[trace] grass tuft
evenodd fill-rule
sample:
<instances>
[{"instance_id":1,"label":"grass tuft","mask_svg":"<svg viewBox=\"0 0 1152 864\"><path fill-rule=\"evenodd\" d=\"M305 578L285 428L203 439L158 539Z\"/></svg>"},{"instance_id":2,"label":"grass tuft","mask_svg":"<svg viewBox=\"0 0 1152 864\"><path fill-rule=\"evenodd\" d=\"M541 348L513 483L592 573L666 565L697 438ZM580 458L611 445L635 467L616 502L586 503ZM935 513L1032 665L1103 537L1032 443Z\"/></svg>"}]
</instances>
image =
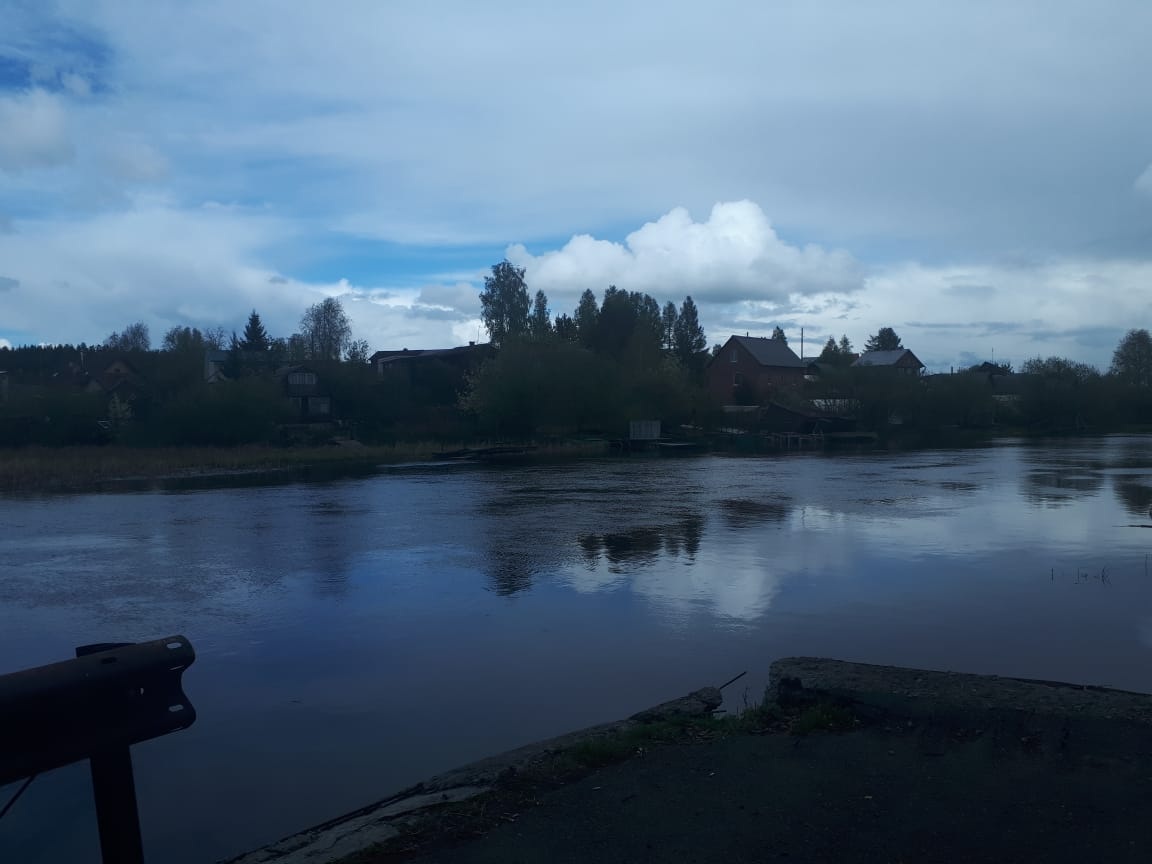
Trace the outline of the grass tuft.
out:
<instances>
[{"instance_id":1,"label":"grass tuft","mask_svg":"<svg viewBox=\"0 0 1152 864\"><path fill-rule=\"evenodd\" d=\"M857 720L851 711L843 706L830 703L820 703L804 710L796 717L791 727L794 735L806 735L818 731L837 732L847 731L857 726Z\"/></svg>"}]
</instances>

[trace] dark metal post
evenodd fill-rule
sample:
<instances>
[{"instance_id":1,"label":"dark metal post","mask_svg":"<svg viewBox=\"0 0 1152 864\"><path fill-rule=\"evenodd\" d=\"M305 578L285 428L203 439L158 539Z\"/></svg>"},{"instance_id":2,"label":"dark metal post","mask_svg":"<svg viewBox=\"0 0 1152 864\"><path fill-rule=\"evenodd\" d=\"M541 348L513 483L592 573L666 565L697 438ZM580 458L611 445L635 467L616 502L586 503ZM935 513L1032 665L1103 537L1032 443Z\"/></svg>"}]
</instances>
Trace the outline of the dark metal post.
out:
<instances>
[{"instance_id":1,"label":"dark metal post","mask_svg":"<svg viewBox=\"0 0 1152 864\"><path fill-rule=\"evenodd\" d=\"M92 782L103 862L107 864L144 864L144 859L130 748L124 747L92 755L90 762Z\"/></svg>"},{"instance_id":2,"label":"dark metal post","mask_svg":"<svg viewBox=\"0 0 1152 864\"><path fill-rule=\"evenodd\" d=\"M130 746L122 746L92 754L89 761L103 864L144 864L143 850ZM76 656L81 657L116 648L126 647L131 643L102 643L76 647Z\"/></svg>"}]
</instances>

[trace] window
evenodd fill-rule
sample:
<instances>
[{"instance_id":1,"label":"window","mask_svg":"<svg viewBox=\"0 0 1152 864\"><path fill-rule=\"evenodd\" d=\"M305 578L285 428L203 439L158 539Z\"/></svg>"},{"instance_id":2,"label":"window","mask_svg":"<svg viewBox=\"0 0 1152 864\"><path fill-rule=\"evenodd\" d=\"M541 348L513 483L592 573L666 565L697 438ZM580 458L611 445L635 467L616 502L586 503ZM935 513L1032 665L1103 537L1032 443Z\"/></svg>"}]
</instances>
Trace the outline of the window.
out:
<instances>
[{"instance_id":1,"label":"window","mask_svg":"<svg viewBox=\"0 0 1152 864\"><path fill-rule=\"evenodd\" d=\"M316 377L315 373L309 372L292 372L289 377L289 383L294 386L312 386L316 384Z\"/></svg>"},{"instance_id":2,"label":"window","mask_svg":"<svg viewBox=\"0 0 1152 864\"><path fill-rule=\"evenodd\" d=\"M733 348L730 354L730 363L734 364L738 362L737 349Z\"/></svg>"},{"instance_id":3,"label":"window","mask_svg":"<svg viewBox=\"0 0 1152 864\"><path fill-rule=\"evenodd\" d=\"M736 372L733 377L733 386L738 387L744 383L744 377L741 372Z\"/></svg>"}]
</instances>

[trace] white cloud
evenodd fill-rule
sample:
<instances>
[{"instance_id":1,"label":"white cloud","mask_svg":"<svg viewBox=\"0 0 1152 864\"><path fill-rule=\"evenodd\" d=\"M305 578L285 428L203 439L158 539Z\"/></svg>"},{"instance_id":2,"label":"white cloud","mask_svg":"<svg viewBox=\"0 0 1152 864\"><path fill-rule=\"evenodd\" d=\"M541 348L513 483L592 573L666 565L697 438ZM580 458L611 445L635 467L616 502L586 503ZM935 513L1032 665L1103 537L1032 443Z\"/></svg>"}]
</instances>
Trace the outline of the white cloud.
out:
<instances>
[{"instance_id":1,"label":"white cloud","mask_svg":"<svg viewBox=\"0 0 1152 864\"><path fill-rule=\"evenodd\" d=\"M723 342L730 334L768 335L777 324L784 329L792 345L799 353L803 327L805 356L815 355L829 336L847 335L858 350L878 328L890 325L933 372L991 359L1013 362L1017 367L1031 357L1056 355L1074 358L1105 368L1122 333L1147 318L1146 286L1152 283L1152 261L1127 259L1055 258L1047 261L975 265L929 265L911 262L872 268L859 291L849 294L828 292L766 302L753 297L732 302L705 302L700 305L701 320L711 342Z\"/></svg>"},{"instance_id":2,"label":"white cloud","mask_svg":"<svg viewBox=\"0 0 1152 864\"><path fill-rule=\"evenodd\" d=\"M66 72L60 76L60 82L64 89L73 95L79 97L88 97L91 93L91 86L87 79L77 73L71 72Z\"/></svg>"},{"instance_id":3,"label":"white cloud","mask_svg":"<svg viewBox=\"0 0 1152 864\"><path fill-rule=\"evenodd\" d=\"M780 240L760 206L750 201L715 203L706 222L696 222L682 206L630 233L622 244L598 239L578 234L559 250L532 256L522 245L512 245L507 252L510 262L525 268L528 285L567 300L589 287L598 294L611 283L626 290L646 291L662 301L690 294L698 301L729 302L737 298L751 298L762 301L785 302L792 296L826 292L849 293L863 286L860 269L849 254L839 251L827 251L815 245L795 246Z\"/></svg>"},{"instance_id":4,"label":"white cloud","mask_svg":"<svg viewBox=\"0 0 1152 864\"><path fill-rule=\"evenodd\" d=\"M149 324L155 338L173 325L241 327L249 309L256 308L273 335L288 335L296 330L303 311L326 296L340 298L352 322L355 338L366 338L374 346L445 347L476 338L472 309L443 321L420 314L428 307L418 286L385 289L353 284L349 280L305 281L277 271L265 261L268 246L292 244L297 236L293 225L267 212L229 205L207 204L198 208L180 208L161 196L135 196L129 208L81 220L20 221L15 232L0 236L0 256L8 273L0 288L20 286L18 302L6 302L3 325L12 330L35 333L49 342L93 342L137 319Z\"/></svg>"},{"instance_id":5,"label":"white cloud","mask_svg":"<svg viewBox=\"0 0 1152 864\"><path fill-rule=\"evenodd\" d=\"M0 348L13 348L12 343L8 339L4 338L0 338Z\"/></svg>"},{"instance_id":6,"label":"white cloud","mask_svg":"<svg viewBox=\"0 0 1152 864\"><path fill-rule=\"evenodd\" d=\"M157 0L144 4L17 4L0 34L0 53L26 64L33 90L0 92L0 262L20 261L21 301L4 310L5 324L18 317L44 338L98 338L144 311L158 322L182 316L228 317L231 303L284 304L278 327L293 327L301 306L328 291L344 291L372 342L442 343L474 338L478 280L466 271L490 263L508 243L557 311L571 310L579 290L615 284L665 299L695 296L710 335L783 325L864 337L880 325L1019 320L1043 338L1013 335L1021 346L1067 351L1098 363L1112 328L1128 324L1072 286L1076 269L1097 274L1126 315L1147 282L1132 281L1152 226L1151 194L1152 95L1129 85L1151 75L1144 37L1152 10L1146 0L1116 0L1122 8L1105 21L1078 1L1034 0L979 10L969 4L812 4L783 13L776 4L717 0L718 6L668 0L657 21L647 9L597 0L525 14L513 3L386 4L347 0L340 15L318 0L297 3ZM977 330L911 328L906 333L940 360L992 346ZM997 293L957 295L952 278L970 269ZM248 205L212 219L198 204L212 197ZM482 251L429 262L436 246L489 245ZM143 185L171 196L162 206L145 206L129 193ZM417 257L428 266L397 288L391 261L412 274ZM1042 263L1016 268L994 263L1022 251ZM939 51L952 42L981 44L979 54ZM372 237L408 248L370 248ZM770 205L771 222L751 200ZM344 268L358 277L340 288Z\"/></svg>"},{"instance_id":7,"label":"white cloud","mask_svg":"<svg viewBox=\"0 0 1152 864\"><path fill-rule=\"evenodd\" d=\"M1150 98L1126 85L1149 76L1142 36L1152 11L1137 0L1104 22L1074 3L1043 4L1046 28L1035 28L1036 3L1002 4L994 10L897 1L878 11L848 1L783 12L775 5L723 0L716 10L682 0L669 0L657 22L641 7L622 10L604 0L524 16L516 4L447 2L434 7L349 0L337 16L325 4L156 0L147 4L80 4L69 22L106 40L114 86L92 90L116 126L160 142L176 173L194 172L194 180L292 199L307 213L330 207L330 223L405 242L532 241L632 222L680 203L697 211L717 200L771 200L775 224L862 254L857 239L935 240L965 249L1023 243L1052 249L1123 230L1133 211L1116 203L1129 192L1135 159L1152 132ZM253 177L253 164L292 165L271 193ZM979 40L981 53L939 52L940 41ZM492 43L517 47L493 57ZM1082 39L1086 23L1100 39Z\"/></svg>"},{"instance_id":8,"label":"white cloud","mask_svg":"<svg viewBox=\"0 0 1152 864\"><path fill-rule=\"evenodd\" d=\"M0 146L0 169L13 170L53 166L69 161L73 155L73 147L69 135L66 113L60 98L42 89L33 89L11 95L0 95Z\"/></svg>"}]
</instances>

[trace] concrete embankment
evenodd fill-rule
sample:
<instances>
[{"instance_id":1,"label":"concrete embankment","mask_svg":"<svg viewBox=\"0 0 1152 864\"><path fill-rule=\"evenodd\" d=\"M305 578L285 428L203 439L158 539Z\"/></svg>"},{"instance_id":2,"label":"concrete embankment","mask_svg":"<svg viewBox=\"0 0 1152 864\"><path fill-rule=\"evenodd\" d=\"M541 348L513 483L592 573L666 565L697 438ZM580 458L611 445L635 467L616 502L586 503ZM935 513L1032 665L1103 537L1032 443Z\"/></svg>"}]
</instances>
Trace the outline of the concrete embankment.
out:
<instances>
[{"instance_id":1,"label":"concrete embankment","mask_svg":"<svg viewBox=\"0 0 1152 864\"><path fill-rule=\"evenodd\" d=\"M1152 853L1152 696L1059 683L865 665L813 658L789 658L773 663L764 704L749 721L706 721L721 702L714 687L623 720L542 742L446 774L362 810L236 859L235 864L309 864L346 858L350 864L406 860L449 863L522 861L575 862L804 860L809 861L1148 861ZM611 755L595 768L566 774L551 769L589 748ZM646 729L673 729L680 722L688 733L635 737Z\"/></svg>"},{"instance_id":2,"label":"concrete embankment","mask_svg":"<svg viewBox=\"0 0 1152 864\"><path fill-rule=\"evenodd\" d=\"M708 687L638 713L627 719L603 724L531 744L465 766L432 778L364 808L291 836L271 845L233 859L229 864L315 864L337 860L401 836L423 812L490 793L503 780L567 750L622 734L642 725L684 718L710 717L722 704L722 696L718 688Z\"/></svg>"}]
</instances>

